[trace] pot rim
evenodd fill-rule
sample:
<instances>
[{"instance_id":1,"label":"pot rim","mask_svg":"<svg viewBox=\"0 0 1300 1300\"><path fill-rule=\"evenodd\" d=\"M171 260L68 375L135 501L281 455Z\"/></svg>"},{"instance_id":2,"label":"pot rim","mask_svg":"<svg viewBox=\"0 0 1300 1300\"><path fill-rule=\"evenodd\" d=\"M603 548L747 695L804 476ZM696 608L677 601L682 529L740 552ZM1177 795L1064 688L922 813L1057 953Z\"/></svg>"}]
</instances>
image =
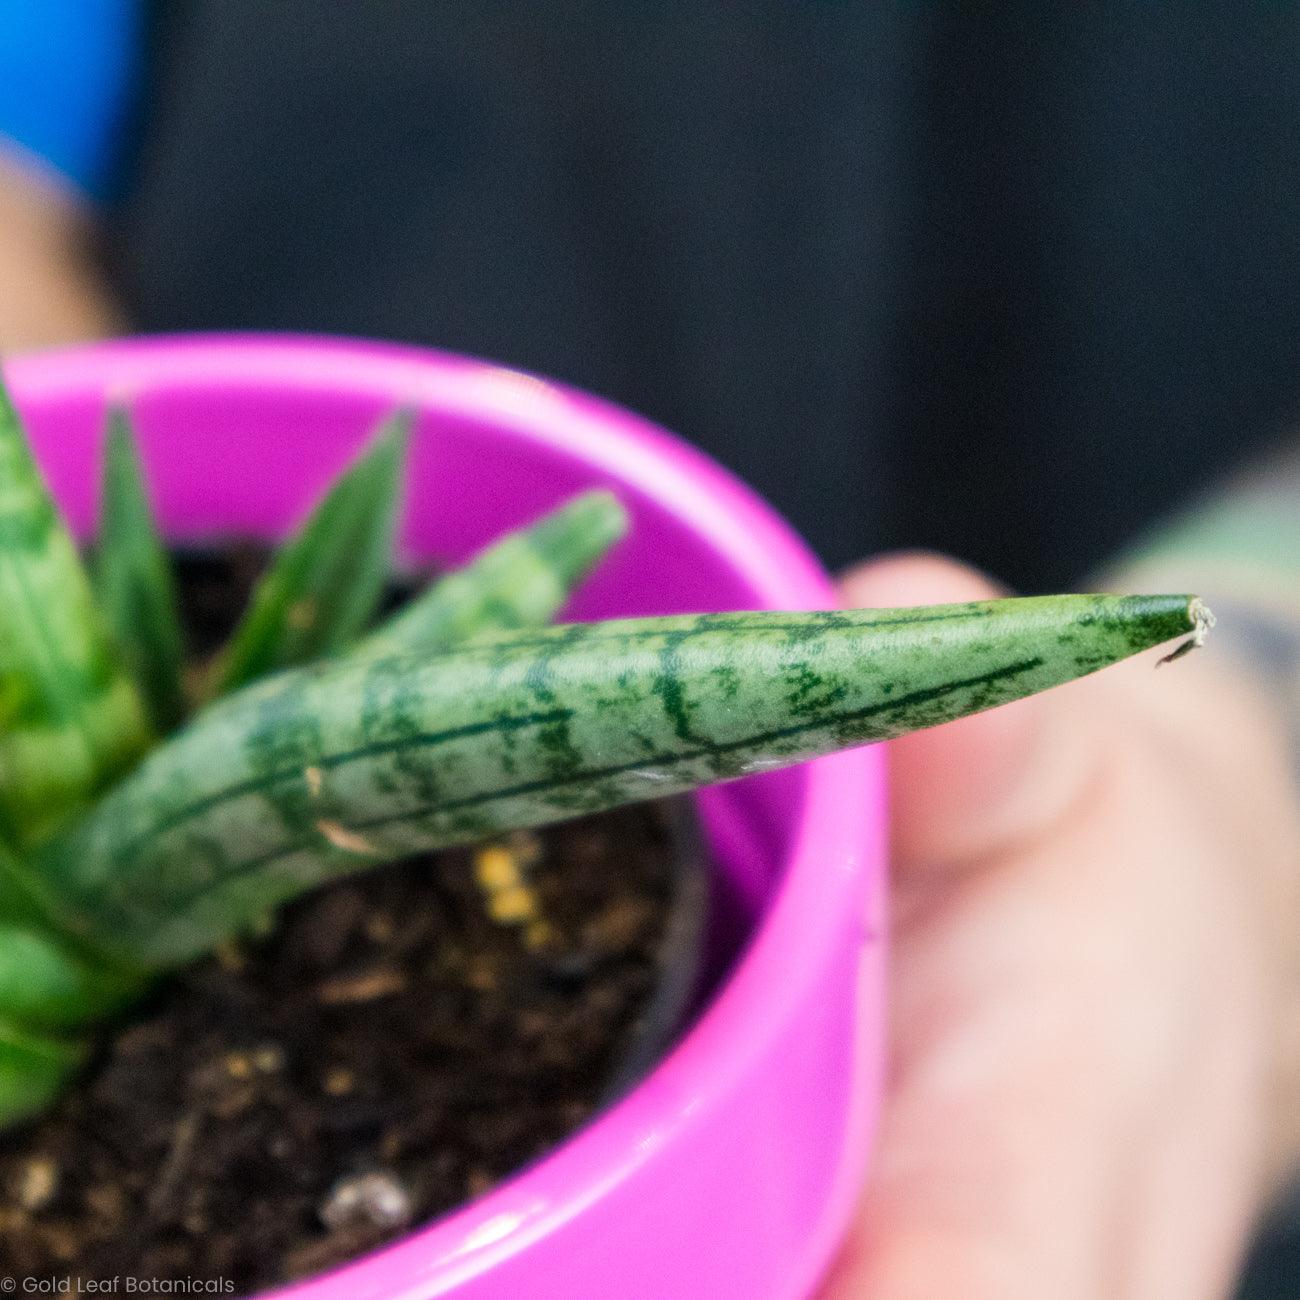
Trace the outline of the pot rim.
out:
<instances>
[{"instance_id":1,"label":"pot rim","mask_svg":"<svg viewBox=\"0 0 1300 1300\"><path fill-rule=\"evenodd\" d=\"M818 976L820 955L868 886L869 914L862 917L862 942L880 943L883 929L884 764L878 745L818 759L801 768L801 791L780 884L743 953L688 1032L639 1085L548 1154L483 1195L397 1241L338 1268L273 1294L295 1300L357 1300L440 1296L537 1240L628 1179L663 1146L693 1127L691 1119L726 1094L729 1082L764 1058L788 1013ZM826 608L837 603L831 579L777 512L709 457L644 419L598 397L507 367L424 348L323 336L241 333L158 336L110 341L12 357L6 371L25 400L45 394L96 399L135 390L237 384L242 388L332 390L508 424L514 433L587 462L616 483L626 483L687 526L759 592L767 608ZM845 1175L830 1196L825 1242L808 1250L809 1259L825 1258L850 1211L859 1178ZM873 1124L874 1100L864 1098L848 1128L864 1142ZM870 988L865 995L878 1006L884 991Z\"/></svg>"}]
</instances>

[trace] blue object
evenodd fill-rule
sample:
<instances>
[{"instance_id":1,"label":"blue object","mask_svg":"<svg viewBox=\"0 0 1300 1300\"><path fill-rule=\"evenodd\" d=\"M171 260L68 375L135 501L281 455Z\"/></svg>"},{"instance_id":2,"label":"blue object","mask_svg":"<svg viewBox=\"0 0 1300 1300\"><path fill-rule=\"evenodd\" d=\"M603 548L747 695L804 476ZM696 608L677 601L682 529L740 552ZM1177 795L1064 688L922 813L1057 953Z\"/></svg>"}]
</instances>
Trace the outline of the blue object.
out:
<instances>
[{"instance_id":1,"label":"blue object","mask_svg":"<svg viewBox=\"0 0 1300 1300\"><path fill-rule=\"evenodd\" d=\"M111 194L142 59L143 0L0 0L0 134L25 147L92 197L102 199Z\"/></svg>"}]
</instances>

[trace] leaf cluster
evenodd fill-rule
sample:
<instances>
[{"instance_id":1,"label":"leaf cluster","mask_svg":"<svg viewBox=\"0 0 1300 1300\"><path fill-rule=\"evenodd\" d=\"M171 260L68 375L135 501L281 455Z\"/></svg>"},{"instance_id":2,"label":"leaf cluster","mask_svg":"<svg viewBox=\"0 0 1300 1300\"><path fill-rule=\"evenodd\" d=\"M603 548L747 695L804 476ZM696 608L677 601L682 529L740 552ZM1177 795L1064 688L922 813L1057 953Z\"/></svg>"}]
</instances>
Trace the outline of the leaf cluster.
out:
<instances>
[{"instance_id":1,"label":"leaf cluster","mask_svg":"<svg viewBox=\"0 0 1300 1300\"><path fill-rule=\"evenodd\" d=\"M258 682L312 665L374 662L396 654L433 654L482 637L546 624L626 527L626 515L611 493L588 492L488 548L464 568L436 580L395 615L375 624L390 576L414 413L401 410L384 421L361 454L340 474L269 563L227 645L207 664L187 663L172 557L161 532L131 415L120 405L108 414L102 466L99 533L89 563L84 563L38 470L17 410L0 382L0 1126L43 1106L86 1054L86 1028L135 999L156 974L155 966L109 944L95 916L73 917L48 867L52 857L102 810L105 797L149 756L166 773L169 739L226 697L246 692ZM165 929L169 898L187 895L209 866L190 843L163 866L154 921ZM205 942L249 928L260 905L230 902ZM268 716L256 739L267 752L283 750L295 724ZM240 747L205 746L210 771L243 774ZM121 891L100 873L104 904ZM299 891L318 879L308 864L300 869Z\"/></svg>"}]
</instances>

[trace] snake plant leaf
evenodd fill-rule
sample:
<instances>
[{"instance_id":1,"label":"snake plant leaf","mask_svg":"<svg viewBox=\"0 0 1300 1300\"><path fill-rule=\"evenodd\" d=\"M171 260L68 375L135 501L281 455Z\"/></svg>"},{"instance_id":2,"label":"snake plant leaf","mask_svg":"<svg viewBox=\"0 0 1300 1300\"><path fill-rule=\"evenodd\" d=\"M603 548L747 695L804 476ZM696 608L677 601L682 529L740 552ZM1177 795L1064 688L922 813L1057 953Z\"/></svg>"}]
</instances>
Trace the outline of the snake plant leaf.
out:
<instances>
[{"instance_id":1,"label":"snake plant leaf","mask_svg":"<svg viewBox=\"0 0 1300 1300\"><path fill-rule=\"evenodd\" d=\"M160 969L187 961L315 883L412 852L477 839L734 778L949 721L1068 681L1183 633L1199 641L1208 618L1199 601L1184 597L1063 596L911 609L679 616L549 628L438 655L410 654L356 664L346 660L282 674L216 705L161 747L42 855L36 866L68 929L102 949Z\"/></svg>"},{"instance_id":2,"label":"snake plant leaf","mask_svg":"<svg viewBox=\"0 0 1300 1300\"><path fill-rule=\"evenodd\" d=\"M85 1041L31 1031L0 1018L0 1130L42 1112L55 1100L83 1065L89 1054L89 1044Z\"/></svg>"},{"instance_id":3,"label":"snake plant leaf","mask_svg":"<svg viewBox=\"0 0 1300 1300\"><path fill-rule=\"evenodd\" d=\"M249 610L217 661L210 687L211 694L225 694L263 675L337 652L353 641L375 614L389 572L400 497L403 463L414 415L405 410L387 420L368 450L336 481L296 535L278 553L271 568L255 589Z\"/></svg>"},{"instance_id":4,"label":"snake plant leaf","mask_svg":"<svg viewBox=\"0 0 1300 1300\"><path fill-rule=\"evenodd\" d=\"M160 734L173 730L185 713L185 699L182 685L183 643L174 575L152 511L132 428L125 410L116 407L110 412L101 493L101 522L93 575L95 594L120 652L149 708L154 727Z\"/></svg>"},{"instance_id":5,"label":"snake plant leaf","mask_svg":"<svg viewBox=\"0 0 1300 1300\"><path fill-rule=\"evenodd\" d=\"M80 1067L88 1054L87 1036L95 1024L135 1003L153 982L148 973L107 962L90 953L74 939L60 935L42 894L42 881L28 878L17 859L0 847L0 1130L46 1108Z\"/></svg>"},{"instance_id":6,"label":"snake plant leaf","mask_svg":"<svg viewBox=\"0 0 1300 1300\"><path fill-rule=\"evenodd\" d=\"M0 1018L33 1031L62 1031L86 1027L131 1005L150 983L141 975L112 966L79 951L45 929L0 922Z\"/></svg>"},{"instance_id":7,"label":"snake plant leaf","mask_svg":"<svg viewBox=\"0 0 1300 1300\"><path fill-rule=\"evenodd\" d=\"M12 848L25 849L82 807L140 756L152 738L143 701L113 644L76 549L36 465L11 398L0 381L0 835Z\"/></svg>"},{"instance_id":8,"label":"snake plant leaf","mask_svg":"<svg viewBox=\"0 0 1300 1300\"><path fill-rule=\"evenodd\" d=\"M441 651L482 638L549 624L578 585L628 529L627 513L612 492L600 490L581 494L529 526L511 533L484 549L470 563L438 580L425 592L356 645L347 656L355 662L409 650Z\"/></svg>"}]
</instances>

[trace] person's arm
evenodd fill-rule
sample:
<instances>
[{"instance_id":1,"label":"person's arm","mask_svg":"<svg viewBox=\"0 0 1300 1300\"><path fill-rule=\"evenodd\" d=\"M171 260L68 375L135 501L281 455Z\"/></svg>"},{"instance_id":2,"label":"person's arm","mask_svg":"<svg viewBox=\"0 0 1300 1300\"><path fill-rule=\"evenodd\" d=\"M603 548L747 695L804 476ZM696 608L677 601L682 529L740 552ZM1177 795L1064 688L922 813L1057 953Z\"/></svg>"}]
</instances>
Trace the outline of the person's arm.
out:
<instances>
[{"instance_id":1,"label":"person's arm","mask_svg":"<svg viewBox=\"0 0 1300 1300\"><path fill-rule=\"evenodd\" d=\"M124 147L143 55L144 4L139 0L0 0L0 352L95 337L114 330L118 323L92 255L91 237L99 204L110 200L120 179Z\"/></svg>"},{"instance_id":2,"label":"person's arm","mask_svg":"<svg viewBox=\"0 0 1300 1300\"><path fill-rule=\"evenodd\" d=\"M1300 803L1294 744L1300 696L1300 488L1293 459L1283 459L1152 537L1105 578L1108 589L1199 591L1220 618L1204 649L1157 671L1154 654L1022 703L891 744L894 933L889 1080L880 1136L860 1213L824 1292L824 1300L909 1300L950 1295L977 1300L1225 1300L1259 1212L1300 1154ZM939 557L903 555L865 565L844 579L847 603L890 605L980 598L996 591L985 577Z\"/></svg>"},{"instance_id":3,"label":"person's arm","mask_svg":"<svg viewBox=\"0 0 1300 1300\"><path fill-rule=\"evenodd\" d=\"M1112 590L1164 590L1164 583L1193 583L1219 618L1214 637L1222 674L1240 682L1286 739L1293 788L1300 793L1300 441L1299 437L1266 457L1206 499L1150 534L1115 562L1103 585ZM1273 1183L1300 1173L1300 836L1290 845L1291 907L1279 916L1279 955L1285 980L1281 989L1278 1082L1269 1160ZM1207 741L1232 749L1234 736L1207 737Z\"/></svg>"},{"instance_id":4,"label":"person's arm","mask_svg":"<svg viewBox=\"0 0 1300 1300\"><path fill-rule=\"evenodd\" d=\"M0 354L100 337L120 331L121 323L92 255L93 213L81 198L32 163L0 147Z\"/></svg>"}]
</instances>

